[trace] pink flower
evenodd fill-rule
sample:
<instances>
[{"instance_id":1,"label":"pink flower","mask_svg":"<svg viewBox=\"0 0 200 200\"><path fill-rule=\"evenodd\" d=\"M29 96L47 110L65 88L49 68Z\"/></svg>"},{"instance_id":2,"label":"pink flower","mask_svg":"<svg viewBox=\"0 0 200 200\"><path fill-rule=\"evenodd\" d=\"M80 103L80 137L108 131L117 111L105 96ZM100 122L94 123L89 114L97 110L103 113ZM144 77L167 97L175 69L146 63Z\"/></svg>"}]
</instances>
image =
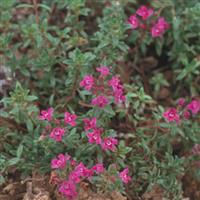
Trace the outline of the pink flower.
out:
<instances>
[{"instance_id":1,"label":"pink flower","mask_svg":"<svg viewBox=\"0 0 200 200\"><path fill-rule=\"evenodd\" d=\"M128 20L128 24L130 24L132 28L133 29L134 29L138 28L139 24L139 20L138 19L135 15L131 15Z\"/></svg>"},{"instance_id":2,"label":"pink flower","mask_svg":"<svg viewBox=\"0 0 200 200\"><path fill-rule=\"evenodd\" d=\"M121 89L117 90L115 90L114 95L115 102L116 104L123 103L126 99L123 93L123 90Z\"/></svg>"},{"instance_id":3,"label":"pink flower","mask_svg":"<svg viewBox=\"0 0 200 200\"><path fill-rule=\"evenodd\" d=\"M105 107L109 102L109 101L105 96L101 95L98 96L92 100L92 105L95 105L101 108Z\"/></svg>"},{"instance_id":4,"label":"pink flower","mask_svg":"<svg viewBox=\"0 0 200 200\"><path fill-rule=\"evenodd\" d=\"M108 81L108 85L112 87L113 91L118 90L120 86L120 80L118 76L113 76L111 80Z\"/></svg>"},{"instance_id":5,"label":"pink flower","mask_svg":"<svg viewBox=\"0 0 200 200\"><path fill-rule=\"evenodd\" d=\"M195 144L192 148L191 153L194 155L200 155L200 144Z\"/></svg>"},{"instance_id":6,"label":"pink flower","mask_svg":"<svg viewBox=\"0 0 200 200\"><path fill-rule=\"evenodd\" d=\"M178 114L176 109L175 108L171 108L169 109L165 112L163 113L163 117L169 122L174 121L179 122L180 120L180 118Z\"/></svg>"},{"instance_id":7,"label":"pink flower","mask_svg":"<svg viewBox=\"0 0 200 200\"><path fill-rule=\"evenodd\" d=\"M131 181L131 178L128 174L129 171L128 168L126 168L121 172L119 174L120 179L121 177L122 182L126 183L126 184Z\"/></svg>"},{"instance_id":8,"label":"pink flower","mask_svg":"<svg viewBox=\"0 0 200 200\"><path fill-rule=\"evenodd\" d=\"M184 106L185 102L185 99L183 98L179 98L177 103L178 103L179 106Z\"/></svg>"},{"instance_id":9,"label":"pink flower","mask_svg":"<svg viewBox=\"0 0 200 200\"><path fill-rule=\"evenodd\" d=\"M72 171L69 175L69 180L75 183L80 183L81 181L79 173L75 171Z\"/></svg>"},{"instance_id":10,"label":"pink flower","mask_svg":"<svg viewBox=\"0 0 200 200\"><path fill-rule=\"evenodd\" d=\"M75 166L76 165L76 161L72 159L70 161L71 166Z\"/></svg>"},{"instance_id":11,"label":"pink flower","mask_svg":"<svg viewBox=\"0 0 200 200\"><path fill-rule=\"evenodd\" d=\"M96 122L97 120L94 116L92 119L86 118L83 119L84 123L84 127L85 131L93 129L97 128L96 127Z\"/></svg>"},{"instance_id":12,"label":"pink flower","mask_svg":"<svg viewBox=\"0 0 200 200\"><path fill-rule=\"evenodd\" d=\"M116 104L121 103L125 101L125 97L123 93L124 88L123 87L118 76L113 76L111 80L108 83L108 85L112 87L113 91L113 94L115 101Z\"/></svg>"},{"instance_id":13,"label":"pink flower","mask_svg":"<svg viewBox=\"0 0 200 200\"><path fill-rule=\"evenodd\" d=\"M106 77L110 72L109 68L105 66L101 66L101 67L95 69L99 72L100 72L102 77Z\"/></svg>"},{"instance_id":14,"label":"pink flower","mask_svg":"<svg viewBox=\"0 0 200 200\"><path fill-rule=\"evenodd\" d=\"M94 129L93 132L88 133L87 136L89 140L89 143L92 143L101 144L101 136L102 130L100 129Z\"/></svg>"},{"instance_id":15,"label":"pink flower","mask_svg":"<svg viewBox=\"0 0 200 200\"><path fill-rule=\"evenodd\" d=\"M56 127L55 129L54 127L50 134L50 138L51 138L57 141L57 142L61 141L63 136L65 132L66 131L62 128Z\"/></svg>"},{"instance_id":16,"label":"pink flower","mask_svg":"<svg viewBox=\"0 0 200 200\"><path fill-rule=\"evenodd\" d=\"M191 111L193 115L194 114L197 114L200 110L200 101L198 100L192 100L192 102L191 103L187 105L187 109Z\"/></svg>"},{"instance_id":17,"label":"pink flower","mask_svg":"<svg viewBox=\"0 0 200 200\"><path fill-rule=\"evenodd\" d=\"M67 162L70 158L70 156L68 155L60 154L56 157L58 158L52 159L51 164L51 168L54 169L61 169L65 168Z\"/></svg>"},{"instance_id":18,"label":"pink flower","mask_svg":"<svg viewBox=\"0 0 200 200\"><path fill-rule=\"evenodd\" d=\"M163 17L161 17L157 20L159 21L155 24L154 25L151 30L152 37L158 37L163 35L165 31L169 28L169 26L168 21L167 23Z\"/></svg>"},{"instance_id":19,"label":"pink flower","mask_svg":"<svg viewBox=\"0 0 200 200\"><path fill-rule=\"evenodd\" d=\"M101 146L103 150L108 150L115 151L116 150L116 146L114 146L118 144L118 140L114 138L110 137L111 138L104 138L102 143Z\"/></svg>"},{"instance_id":20,"label":"pink flower","mask_svg":"<svg viewBox=\"0 0 200 200\"><path fill-rule=\"evenodd\" d=\"M39 117L40 120L44 120L51 121L52 119L52 117L54 109L52 108L48 108L50 109L44 110L41 111L41 115Z\"/></svg>"},{"instance_id":21,"label":"pink flower","mask_svg":"<svg viewBox=\"0 0 200 200\"><path fill-rule=\"evenodd\" d=\"M64 120L66 124L68 124L72 126L76 126L76 122L75 121L77 117L77 115L69 113L70 112L65 112L64 116Z\"/></svg>"},{"instance_id":22,"label":"pink flower","mask_svg":"<svg viewBox=\"0 0 200 200\"><path fill-rule=\"evenodd\" d=\"M77 166L76 165L74 172L78 175L76 176L83 177L87 177L91 176L92 172L92 170L86 168L82 162Z\"/></svg>"},{"instance_id":23,"label":"pink flower","mask_svg":"<svg viewBox=\"0 0 200 200\"><path fill-rule=\"evenodd\" d=\"M86 88L84 89L90 91L92 88L94 84L94 79L92 75L86 75L80 83L80 86Z\"/></svg>"},{"instance_id":24,"label":"pink flower","mask_svg":"<svg viewBox=\"0 0 200 200\"><path fill-rule=\"evenodd\" d=\"M102 163L99 163L95 165L92 167L92 171L93 170L98 174L103 172L104 171L104 167Z\"/></svg>"},{"instance_id":25,"label":"pink flower","mask_svg":"<svg viewBox=\"0 0 200 200\"><path fill-rule=\"evenodd\" d=\"M183 115L184 119L189 119L191 114L189 114L191 113L187 110L183 112Z\"/></svg>"},{"instance_id":26,"label":"pink flower","mask_svg":"<svg viewBox=\"0 0 200 200\"><path fill-rule=\"evenodd\" d=\"M77 196L76 187L76 185L71 181L64 181L60 186L58 190L60 190L58 191L66 197L70 199L72 199Z\"/></svg>"},{"instance_id":27,"label":"pink flower","mask_svg":"<svg viewBox=\"0 0 200 200\"><path fill-rule=\"evenodd\" d=\"M143 20L147 20L153 13L153 9L149 8L148 8L145 6L141 6L136 12L137 15L141 16Z\"/></svg>"}]
</instances>

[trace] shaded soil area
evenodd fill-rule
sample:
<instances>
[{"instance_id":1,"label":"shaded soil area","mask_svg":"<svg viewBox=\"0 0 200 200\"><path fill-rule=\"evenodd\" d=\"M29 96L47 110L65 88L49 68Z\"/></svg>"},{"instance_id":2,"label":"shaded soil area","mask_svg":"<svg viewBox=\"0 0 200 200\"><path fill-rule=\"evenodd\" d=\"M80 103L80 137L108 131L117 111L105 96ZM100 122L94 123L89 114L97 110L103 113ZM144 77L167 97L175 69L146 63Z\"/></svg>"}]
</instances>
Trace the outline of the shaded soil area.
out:
<instances>
[{"instance_id":1,"label":"shaded soil area","mask_svg":"<svg viewBox=\"0 0 200 200\"><path fill-rule=\"evenodd\" d=\"M48 176L44 176L36 174L33 174L32 177L27 178L23 180L20 180L10 179L8 183L2 187L0 189L0 200L66 200L66 198L62 197L57 191L55 186L51 183L51 178ZM81 182L79 190L79 194L76 200L127 200L127 198L121 195L119 192L115 191L109 194L97 193L92 192L87 183Z\"/></svg>"},{"instance_id":2,"label":"shaded soil area","mask_svg":"<svg viewBox=\"0 0 200 200\"><path fill-rule=\"evenodd\" d=\"M55 185L51 181L52 178L48 175L40 175L36 173L33 173L32 177L28 177L28 178L21 180L13 174L13 178L10 178L7 183L0 187L0 200L67 200L58 193ZM78 193L79 193L78 197L74 200L138 200L139 197L126 197L121 194L117 191L109 193L94 193L86 182L82 182L80 185ZM198 182L188 174L183 177L183 181L184 196L186 197L181 200L200 200L200 183L196 183ZM145 192L139 199L144 200L161 200L165 199L163 196L164 192L162 188L156 186L149 192Z\"/></svg>"}]
</instances>

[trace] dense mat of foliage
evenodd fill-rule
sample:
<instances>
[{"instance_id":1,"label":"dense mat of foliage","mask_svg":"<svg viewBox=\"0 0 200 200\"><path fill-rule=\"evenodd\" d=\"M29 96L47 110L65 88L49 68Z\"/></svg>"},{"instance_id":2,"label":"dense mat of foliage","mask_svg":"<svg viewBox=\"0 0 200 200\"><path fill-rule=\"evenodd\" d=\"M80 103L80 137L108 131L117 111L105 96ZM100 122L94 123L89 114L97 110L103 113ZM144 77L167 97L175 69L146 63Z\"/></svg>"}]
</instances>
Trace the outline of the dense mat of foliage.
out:
<instances>
[{"instance_id":1,"label":"dense mat of foliage","mask_svg":"<svg viewBox=\"0 0 200 200\"><path fill-rule=\"evenodd\" d=\"M199 98L200 88L200 5L199 0L160 0L146 1L123 0L0 0L0 92L2 96L0 108L0 184L6 183L7 177L13 168L18 170L23 178L36 169L40 173L49 173L54 171L53 183L61 194L70 199L76 196L80 183L85 181L90 183L94 191L106 192L117 190L129 198L139 199L147 192L157 187L161 188L163 195L166 199L182 199L184 195L183 184L183 177L188 175L194 177L197 182L200 177L200 116L200 102Z\"/></svg>"}]
</instances>

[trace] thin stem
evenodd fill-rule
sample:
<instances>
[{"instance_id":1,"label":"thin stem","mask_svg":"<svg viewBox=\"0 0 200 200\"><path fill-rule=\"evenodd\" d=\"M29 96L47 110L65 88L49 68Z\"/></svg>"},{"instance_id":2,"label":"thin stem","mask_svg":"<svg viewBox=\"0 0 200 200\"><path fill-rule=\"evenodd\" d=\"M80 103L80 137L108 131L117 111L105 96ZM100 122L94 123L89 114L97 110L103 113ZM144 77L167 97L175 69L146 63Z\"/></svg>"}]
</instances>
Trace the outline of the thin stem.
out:
<instances>
[{"instance_id":1,"label":"thin stem","mask_svg":"<svg viewBox=\"0 0 200 200\"><path fill-rule=\"evenodd\" d=\"M34 9L35 11L36 23L39 24L39 18L38 5L37 0L33 0Z\"/></svg>"}]
</instances>

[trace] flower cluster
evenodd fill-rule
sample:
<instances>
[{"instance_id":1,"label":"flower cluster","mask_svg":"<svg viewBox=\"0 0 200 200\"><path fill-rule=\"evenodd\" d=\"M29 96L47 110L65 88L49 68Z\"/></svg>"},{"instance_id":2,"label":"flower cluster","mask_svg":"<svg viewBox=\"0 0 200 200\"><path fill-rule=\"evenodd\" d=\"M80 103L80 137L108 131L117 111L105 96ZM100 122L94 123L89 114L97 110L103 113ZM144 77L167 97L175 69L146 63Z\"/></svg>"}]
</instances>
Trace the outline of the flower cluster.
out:
<instances>
[{"instance_id":1,"label":"flower cluster","mask_svg":"<svg viewBox=\"0 0 200 200\"><path fill-rule=\"evenodd\" d=\"M95 172L96 174L101 173L104 171L104 167L103 164L99 163L91 168L92 169L88 169L82 162L78 164L68 155L66 156L62 154L59 154L57 157L59 158L52 159L51 164L51 168L54 169L63 169L68 169L68 177L67 181L64 177L64 179L61 177L57 177L57 181L55 182L54 183L58 185L58 190L61 194L69 199L74 199L77 195L77 184L81 182L84 178L88 178L93 176Z\"/></svg>"},{"instance_id":2,"label":"flower cluster","mask_svg":"<svg viewBox=\"0 0 200 200\"><path fill-rule=\"evenodd\" d=\"M51 168L56 172L62 170L62 172L52 178L52 183L58 184L58 190L65 198L72 199L77 196L77 185L82 181L87 179L89 182L93 177L104 173L104 165L100 162L93 166L89 168L85 166L82 162L75 161L72 157L67 154L63 154L61 153L51 160ZM93 98L91 104L101 109L113 101L116 104L121 104L125 102L124 89L121 83L119 76L111 76L110 67L102 66L95 69L101 74L96 78L91 75L86 75L80 83L80 86L86 90L92 92ZM50 133L49 137L57 142L62 142L64 136L67 131L68 133L68 128L77 126L77 120L78 116L76 114L68 112L64 112L64 115L62 119L57 119L53 116L54 108L49 108L49 109L41 111L39 118L40 120L47 121L47 125L45 122L45 132ZM112 136L105 133L103 128L98 127L96 116L91 118L83 118L83 128L90 144L95 144L100 146L102 150L114 152L118 144L118 140ZM116 176L121 179L122 182L127 183L132 179L128 175L128 168L127 168L120 172L116 171ZM109 175L105 175L105 180L107 176Z\"/></svg>"},{"instance_id":3,"label":"flower cluster","mask_svg":"<svg viewBox=\"0 0 200 200\"><path fill-rule=\"evenodd\" d=\"M163 35L168 28L169 30L169 24L165 21L164 17L160 17L158 20L151 29L152 38L153 37L159 37Z\"/></svg>"},{"instance_id":4,"label":"flower cluster","mask_svg":"<svg viewBox=\"0 0 200 200\"><path fill-rule=\"evenodd\" d=\"M89 91L93 92L92 93L95 97L92 99L91 104L100 108L104 108L105 106L109 104L110 100L113 96L115 104L123 104L121 103L125 102L124 89L118 76L114 76L109 80L107 80L108 75L110 75L110 69L111 67L102 66L95 69L100 73L100 74L98 78L95 78L91 75L85 75L83 79L80 83L80 86L84 88L85 90Z\"/></svg>"},{"instance_id":5,"label":"flower cluster","mask_svg":"<svg viewBox=\"0 0 200 200\"><path fill-rule=\"evenodd\" d=\"M166 111L163 113L163 117L168 121L166 122L171 122L176 121L174 122L179 123L182 116L183 119L189 119L190 117L195 115L199 113L200 111L200 100L196 99L192 100L190 103L186 104L184 98L180 98L178 101L178 108L170 108Z\"/></svg>"},{"instance_id":6,"label":"flower cluster","mask_svg":"<svg viewBox=\"0 0 200 200\"><path fill-rule=\"evenodd\" d=\"M63 124L62 121L58 119L54 119L53 116L53 108L50 108L46 110L42 110L40 115L39 118L41 120L47 120L49 122L53 122L53 123L55 127L53 128L49 125L46 126L46 131L50 131L50 133L49 137L54 140L58 142L61 142L64 135L66 131L64 127L65 124L67 124L73 127L74 126L76 125L76 121L75 121L77 117L75 114L72 114L68 112L65 112L64 115Z\"/></svg>"},{"instance_id":7,"label":"flower cluster","mask_svg":"<svg viewBox=\"0 0 200 200\"><path fill-rule=\"evenodd\" d=\"M104 173L105 169L103 163L98 163L94 165L90 168L86 167L82 162L78 163L75 162L68 154L64 155L65 154L59 154L56 158L52 159L51 164L51 168L55 170L62 170L67 172L67 179L62 177L62 173L59 173L61 177L57 176L57 174L58 173L54 173L55 175L52 183L56 184L58 187L58 191L65 197L69 199L73 199L78 195L77 188L78 184L82 181L86 179L89 181L95 176L97 176L103 173ZM120 172L116 174L120 180L126 184L131 181L131 177L128 174L128 168L126 168Z\"/></svg>"},{"instance_id":8,"label":"flower cluster","mask_svg":"<svg viewBox=\"0 0 200 200\"><path fill-rule=\"evenodd\" d=\"M101 146L103 150L107 150L114 151L116 150L116 145L118 144L118 140L112 137L102 137L103 133L103 129L97 127L97 120L95 117L91 119L87 118L85 118L83 119L84 125L84 130L86 131L89 143L93 143L97 144ZM54 140L58 142L61 142L66 131L65 132L65 128L56 126L55 128L51 128L51 126L46 126L46 130L49 131L50 129L50 133L49 137ZM66 112L65 111L64 116L63 124L67 124L73 127L77 125L76 124L77 115L69 113L70 112ZM55 122L60 125L61 123L61 121L57 119L54 119L54 123ZM116 83L116 87L119 87L119 91L120 89L119 84L118 86ZM45 111L46 113L49 109L46 111ZM52 116L51 117L53 120Z\"/></svg>"},{"instance_id":9,"label":"flower cluster","mask_svg":"<svg viewBox=\"0 0 200 200\"><path fill-rule=\"evenodd\" d=\"M167 29L169 29L169 25L164 18L165 17L159 17L158 19L154 19L156 15L153 9L147 7L143 5L136 11L136 14L131 15L128 20L128 24L130 24L131 28L134 29L140 28L145 29L149 29L151 33L152 37L160 37L164 34ZM150 18L150 22L146 21ZM140 16L141 20L139 18Z\"/></svg>"},{"instance_id":10,"label":"flower cluster","mask_svg":"<svg viewBox=\"0 0 200 200\"><path fill-rule=\"evenodd\" d=\"M103 133L103 129L97 127L97 120L96 118L88 119L90 118L85 118L84 120L83 118L84 124L84 129L87 133L87 135L89 143L93 143L97 144L101 146L103 150L107 150L114 151L116 150L116 145L118 144L118 140L112 137L106 137L102 138Z\"/></svg>"},{"instance_id":11,"label":"flower cluster","mask_svg":"<svg viewBox=\"0 0 200 200\"><path fill-rule=\"evenodd\" d=\"M57 183L58 185L58 191L64 196L70 199L72 199L77 196L77 184L81 182L83 179L87 179L92 178L95 174L98 175L104 172L104 167L102 163L98 163L90 168L91 169L88 168L81 162L78 164L68 155L60 154L57 157L57 158L52 159L51 164L51 168L54 169L61 170L68 169L68 180L57 177L56 185Z\"/></svg>"},{"instance_id":12,"label":"flower cluster","mask_svg":"<svg viewBox=\"0 0 200 200\"><path fill-rule=\"evenodd\" d=\"M113 91L112 92L113 97L114 95L115 102L116 104L121 103L125 101L125 96L122 94L124 93L123 90L124 90L122 85L118 76L113 76L111 80L109 82L108 80L108 85L111 86Z\"/></svg>"}]
</instances>

